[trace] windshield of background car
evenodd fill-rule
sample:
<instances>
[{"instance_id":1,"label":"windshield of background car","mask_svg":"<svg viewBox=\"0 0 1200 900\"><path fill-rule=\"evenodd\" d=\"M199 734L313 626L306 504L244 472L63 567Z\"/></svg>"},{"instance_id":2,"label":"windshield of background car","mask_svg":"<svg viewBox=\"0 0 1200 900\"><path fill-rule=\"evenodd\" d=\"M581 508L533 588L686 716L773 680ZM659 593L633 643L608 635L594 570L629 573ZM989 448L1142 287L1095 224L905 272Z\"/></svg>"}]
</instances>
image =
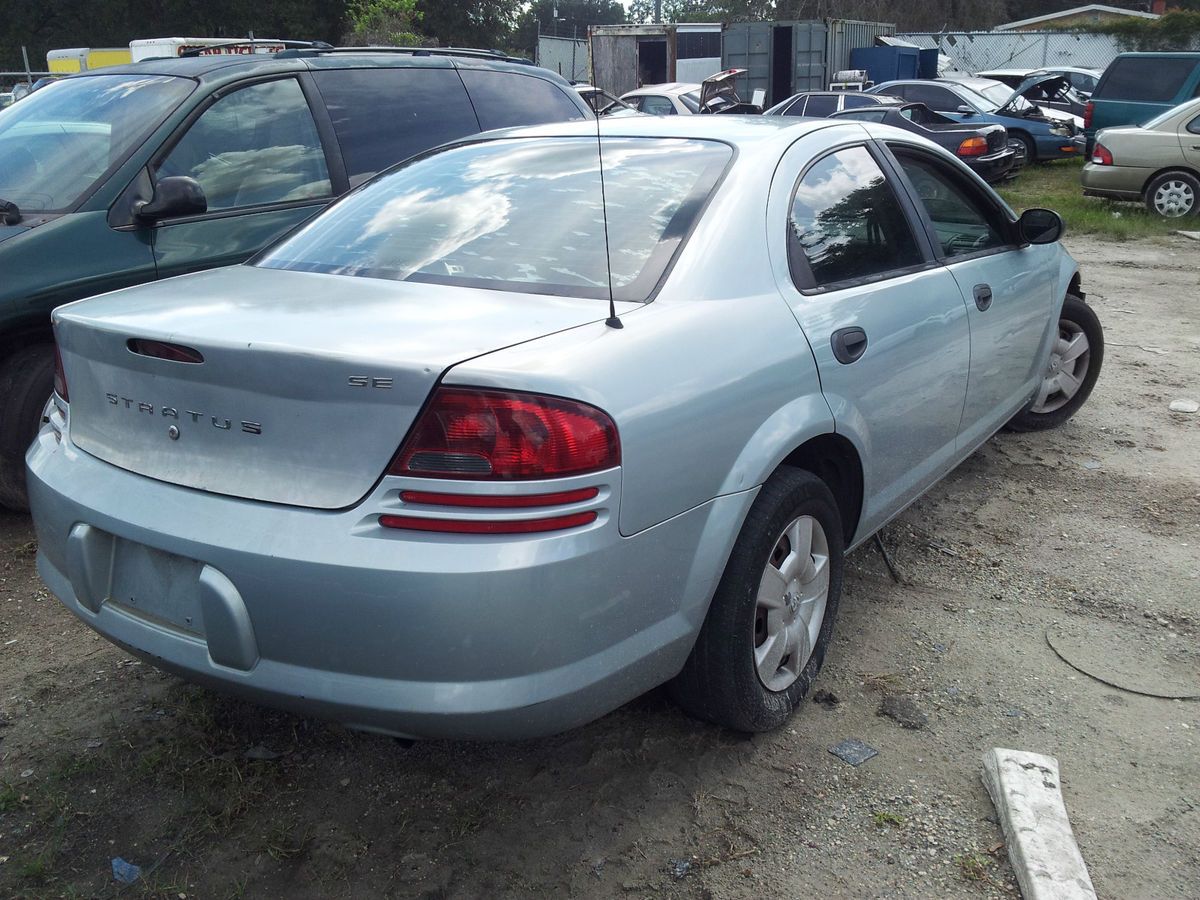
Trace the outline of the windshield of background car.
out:
<instances>
[{"instance_id":1,"label":"windshield of background car","mask_svg":"<svg viewBox=\"0 0 1200 900\"><path fill-rule=\"evenodd\" d=\"M608 300L610 280L614 299L644 301L653 293L732 156L731 147L710 140L604 138L602 185L596 137L490 140L462 145L419 157L357 190L255 262L259 267Z\"/></svg>"},{"instance_id":2,"label":"windshield of background car","mask_svg":"<svg viewBox=\"0 0 1200 900\"><path fill-rule=\"evenodd\" d=\"M700 91L698 90L679 95L679 99L683 104L687 108L694 114L699 113L700 109Z\"/></svg>"},{"instance_id":3,"label":"windshield of background car","mask_svg":"<svg viewBox=\"0 0 1200 900\"><path fill-rule=\"evenodd\" d=\"M23 213L57 213L69 210L110 168L121 160L196 87L194 81L173 77L145 75L99 75L66 79L42 88L0 114L0 198L16 203Z\"/></svg>"},{"instance_id":4,"label":"windshield of background car","mask_svg":"<svg viewBox=\"0 0 1200 900\"><path fill-rule=\"evenodd\" d=\"M1029 102L1019 95L1014 95L1013 88L1001 83L978 88L965 88L977 98L981 98L986 101L982 111L990 113L1012 100L1011 108L1019 112L1029 108Z\"/></svg>"}]
</instances>

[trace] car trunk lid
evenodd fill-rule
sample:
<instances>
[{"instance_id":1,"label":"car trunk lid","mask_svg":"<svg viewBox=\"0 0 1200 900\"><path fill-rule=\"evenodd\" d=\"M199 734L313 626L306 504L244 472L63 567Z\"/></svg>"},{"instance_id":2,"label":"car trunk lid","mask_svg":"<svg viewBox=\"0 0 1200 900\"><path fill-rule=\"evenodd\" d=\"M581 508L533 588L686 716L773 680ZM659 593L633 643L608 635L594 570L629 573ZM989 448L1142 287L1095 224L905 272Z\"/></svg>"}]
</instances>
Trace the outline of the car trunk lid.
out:
<instances>
[{"instance_id":1,"label":"car trunk lid","mask_svg":"<svg viewBox=\"0 0 1200 900\"><path fill-rule=\"evenodd\" d=\"M367 493L385 469L441 374L450 366L475 356L604 318L608 305L595 301L240 266L129 289L60 308L53 317L70 391L70 438L81 450L123 469L177 485L249 499L327 509L348 507ZM169 357L202 358L202 362L177 361Z\"/></svg>"}]
</instances>

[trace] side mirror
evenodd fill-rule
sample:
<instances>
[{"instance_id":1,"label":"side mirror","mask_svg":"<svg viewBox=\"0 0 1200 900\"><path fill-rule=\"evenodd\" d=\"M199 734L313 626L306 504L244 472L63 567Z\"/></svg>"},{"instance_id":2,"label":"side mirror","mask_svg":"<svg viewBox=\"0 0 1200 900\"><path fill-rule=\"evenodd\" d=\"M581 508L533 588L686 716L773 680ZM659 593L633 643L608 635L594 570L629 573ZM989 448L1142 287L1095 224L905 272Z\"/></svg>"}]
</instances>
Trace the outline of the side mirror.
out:
<instances>
[{"instance_id":1,"label":"side mirror","mask_svg":"<svg viewBox=\"0 0 1200 900\"><path fill-rule=\"evenodd\" d=\"M962 104L958 106L956 111L961 114L972 115L975 113L975 110L971 107L965 104Z\"/></svg>"},{"instance_id":2,"label":"side mirror","mask_svg":"<svg viewBox=\"0 0 1200 900\"><path fill-rule=\"evenodd\" d=\"M201 214L207 212L207 201L202 187L196 179L186 176L167 176L155 182L153 198L134 205L133 214L139 219L146 221L153 221L174 217Z\"/></svg>"},{"instance_id":3,"label":"side mirror","mask_svg":"<svg viewBox=\"0 0 1200 900\"><path fill-rule=\"evenodd\" d=\"M1054 211L1042 208L1032 208L1026 210L1020 217L1018 221L1018 228L1023 239L1031 244L1048 244L1059 240L1064 233L1065 225L1060 215Z\"/></svg>"}]
</instances>

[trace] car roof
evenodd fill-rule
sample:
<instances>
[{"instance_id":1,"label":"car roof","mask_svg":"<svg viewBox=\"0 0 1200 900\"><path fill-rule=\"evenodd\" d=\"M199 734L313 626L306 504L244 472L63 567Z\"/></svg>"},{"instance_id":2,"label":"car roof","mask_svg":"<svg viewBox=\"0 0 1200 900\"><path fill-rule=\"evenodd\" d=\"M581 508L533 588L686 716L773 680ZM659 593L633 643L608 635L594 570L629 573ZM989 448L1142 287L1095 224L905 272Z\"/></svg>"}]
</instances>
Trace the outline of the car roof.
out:
<instances>
[{"instance_id":1,"label":"car roof","mask_svg":"<svg viewBox=\"0 0 1200 900\"><path fill-rule=\"evenodd\" d=\"M718 140L740 148L749 148L779 139L785 131L788 143L808 133L830 125L825 119L752 115L704 115L700 116L642 116L617 119L577 120L511 128L485 133L484 138L529 138L595 136L598 132L605 137L624 137L703 139Z\"/></svg>"},{"instance_id":2,"label":"car roof","mask_svg":"<svg viewBox=\"0 0 1200 900\"><path fill-rule=\"evenodd\" d=\"M89 77L108 74L136 74L186 77L202 81L227 80L231 77L266 75L281 72L329 68L484 68L533 75L569 85L567 81L553 71L525 63L513 62L499 56L492 58L480 51L469 51L457 56L451 51L422 56L420 49L411 51L383 48L344 48L331 53L314 50L289 50L275 54L215 54L190 57L168 57L148 59L133 63L88 71L69 77Z\"/></svg>"},{"instance_id":3,"label":"car roof","mask_svg":"<svg viewBox=\"0 0 1200 900\"><path fill-rule=\"evenodd\" d=\"M654 85L647 85L621 95L623 97L651 95L679 95L700 90L702 86L698 83L685 83L674 82Z\"/></svg>"}]
</instances>

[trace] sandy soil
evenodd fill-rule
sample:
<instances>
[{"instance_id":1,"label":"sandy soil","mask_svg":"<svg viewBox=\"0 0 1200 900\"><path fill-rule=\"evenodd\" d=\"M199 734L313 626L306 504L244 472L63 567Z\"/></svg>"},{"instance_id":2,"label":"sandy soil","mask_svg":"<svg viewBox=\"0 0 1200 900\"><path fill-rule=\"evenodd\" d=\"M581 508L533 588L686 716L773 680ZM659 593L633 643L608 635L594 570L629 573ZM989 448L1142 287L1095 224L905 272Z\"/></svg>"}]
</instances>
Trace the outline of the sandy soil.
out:
<instances>
[{"instance_id":1,"label":"sandy soil","mask_svg":"<svg viewBox=\"0 0 1200 900\"><path fill-rule=\"evenodd\" d=\"M1060 760L1066 804L1101 897L1189 898L1200 883L1200 704L1141 696L1108 686L1067 666L1045 642L1048 626L1082 624L1141 642L1148 671L1195 648L1200 621L1200 416L1168 412L1174 398L1200 399L1200 245L1179 239L1156 243L1070 242L1109 339L1105 369L1090 403L1057 433L997 436L883 534L907 583L895 586L871 546L851 556L837 638L817 685L840 702L808 703L781 732L747 738L690 721L655 691L583 729L550 739L513 745L401 743L255 707L197 689L132 660L78 623L39 585L28 519L0 513L0 896L116 896L110 861L117 856L143 867L142 879L122 896L204 897L415 896L678 896L1004 897L1016 894L994 813L979 778L983 750L999 745L1053 754ZM864 740L880 754L854 769L827 751L846 737ZM915 705L915 730L876 713L888 694Z\"/></svg>"}]
</instances>

